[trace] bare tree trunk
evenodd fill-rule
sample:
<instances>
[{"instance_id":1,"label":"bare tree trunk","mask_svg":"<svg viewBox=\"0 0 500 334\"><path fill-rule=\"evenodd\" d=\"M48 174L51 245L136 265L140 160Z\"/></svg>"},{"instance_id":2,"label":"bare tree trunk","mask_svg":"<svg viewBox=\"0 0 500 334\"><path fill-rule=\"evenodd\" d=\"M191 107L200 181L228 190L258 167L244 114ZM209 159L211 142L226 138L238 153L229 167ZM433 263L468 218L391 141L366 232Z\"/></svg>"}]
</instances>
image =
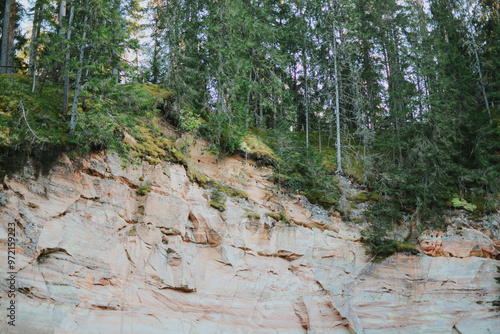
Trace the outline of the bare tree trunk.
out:
<instances>
[{"instance_id":1,"label":"bare tree trunk","mask_svg":"<svg viewBox=\"0 0 500 334\"><path fill-rule=\"evenodd\" d=\"M477 50L475 47L476 45L474 36L472 36L473 42L474 51L477 63L482 91L489 118L489 123L491 124L493 123L490 109L488 99L486 94L485 87L483 80L480 62L478 55Z\"/></svg>"},{"instance_id":2,"label":"bare tree trunk","mask_svg":"<svg viewBox=\"0 0 500 334\"><path fill-rule=\"evenodd\" d=\"M32 33L30 42L30 46L29 63L28 75L34 75L35 69L35 64L37 56L37 44L38 36L39 28L38 30L39 20L40 2L36 1L34 9L34 15L32 27Z\"/></svg>"},{"instance_id":3,"label":"bare tree trunk","mask_svg":"<svg viewBox=\"0 0 500 334\"><path fill-rule=\"evenodd\" d=\"M305 108L306 128L306 146L307 152L309 149L309 109L308 90L308 86L307 65L307 54L306 56L305 51L304 49L304 54L303 65L304 69L305 85Z\"/></svg>"},{"instance_id":4,"label":"bare tree trunk","mask_svg":"<svg viewBox=\"0 0 500 334\"><path fill-rule=\"evenodd\" d=\"M8 65L7 71L12 74L15 73L14 62L14 50L15 30L16 22L14 18L16 8L15 4L15 0L11 0L10 20L8 38L8 44L9 44L8 48L9 52L7 55L7 67Z\"/></svg>"},{"instance_id":5,"label":"bare tree trunk","mask_svg":"<svg viewBox=\"0 0 500 334\"><path fill-rule=\"evenodd\" d=\"M80 83L83 69L83 62L85 45L86 35L86 28L87 16L85 16L84 23L84 28L82 40L80 47L79 67L76 80L74 97L73 101L71 117L70 124L70 128L69 135L74 135L76 124L76 116L78 103L78 99L80 87Z\"/></svg>"},{"instance_id":6,"label":"bare tree trunk","mask_svg":"<svg viewBox=\"0 0 500 334\"><path fill-rule=\"evenodd\" d=\"M321 133L321 117L318 117L318 132L319 148L319 153L323 152L322 151Z\"/></svg>"},{"instance_id":7,"label":"bare tree trunk","mask_svg":"<svg viewBox=\"0 0 500 334\"><path fill-rule=\"evenodd\" d=\"M154 41L153 60L152 69L153 79L153 83L158 84L159 82L159 43L158 39L159 29L158 25L159 23L159 10L160 9L156 8L156 13L154 19Z\"/></svg>"},{"instance_id":8,"label":"bare tree trunk","mask_svg":"<svg viewBox=\"0 0 500 334\"><path fill-rule=\"evenodd\" d=\"M119 63L120 57L114 49L113 51L113 64L112 73L115 78L116 82L116 84L118 84L120 80L120 76ZM116 12L120 12L121 2L121 0L115 0L114 3L114 8Z\"/></svg>"},{"instance_id":9,"label":"bare tree trunk","mask_svg":"<svg viewBox=\"0 0 500 334\"><path fill-rule=\"evenodd\" d=\"M70 56L69 45L67 50L65 58L64 71L64 87L63 104L62 115L65 119L67 116L69 104L69 75L68 77L69 65ZM71 26L74 14L74 5L72 5L70 11L70 15L68 25L68 29L66 39L69 43L71 39L72 30Z\"/></svg>"},{"instance_id":10,"label":"bare tree trunk","mask_svg":"<svg viewBox=\"0 0 500 334\"><path fill-rule=\"evenodd\" d=\"M334 55L334 72L335 76L336 98L336 119L337 141L336 149L337 151L337 172L342 173L341 153L340 130L340 119L339 96L339 90L338 69L337 60L338 56L337 54L336 31L337 28L336 23L336 17L334 20L333 33Z\"/></svg>"},{"instance_id":11,"label":"bare tree trunk","mask_svg":"<svg viewBox=\"0 0 500 334\"><path fill-rule=\"evenodd\" d=\"M0 74L12 73L10 67L9 60L13 51L11 48L13 45L9 42L13 41L13 36L10 36L12 32L11 31L12 8L15 3L15 0L6 0L5 3L2 32L2 42L0 52Z\"/></svg>"},{"instance_id":12,"label":"bare tree trunk","mask_svg":"<svg viewBox=\"0 0 500 334\"><path fill-rule=\"evenodd\" d=\"M66 17L66 12L67 0L62 0L60 1L59 12L59 33L61 36L61 38L64 34L63 23L64 17Z\"/></svg>"}]
</instances>

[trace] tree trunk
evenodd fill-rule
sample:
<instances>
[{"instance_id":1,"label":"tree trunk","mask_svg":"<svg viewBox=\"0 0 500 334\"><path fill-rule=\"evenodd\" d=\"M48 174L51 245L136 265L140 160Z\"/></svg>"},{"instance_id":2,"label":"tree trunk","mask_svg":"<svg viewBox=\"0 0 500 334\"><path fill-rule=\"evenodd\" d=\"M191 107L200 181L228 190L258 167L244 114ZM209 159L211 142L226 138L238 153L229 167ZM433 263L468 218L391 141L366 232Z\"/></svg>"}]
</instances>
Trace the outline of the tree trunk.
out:
<instances>
[{"instance_id":1,"label":"tree trunk","mask_svg":"<svg viewBox=\"0 0 500 334\"><path fill-rule=\"evenodd\" d=\"M30 75L34 75L35 69L35 64L37 56L37 51L38 33L39 29L38 28L39 22L40 1L38 0L35 4L34 11L34 15L32 27L32 33L30 43L29 65L28 74Z\"/></svg>"},{"instance_id":2,"label":"tree trunk","mask_svg":"<svg viewBox=\"0 0 500 334\"><path fill-rule=\"evenodd\" d=\"M306 56L305 51L304 49L303 67L304 67L305 87L305 105L306 135L306 149L309 150L309 109L308 90L308 86L307 65L307 54Z\"/></svg>"},{"instance_id":3,"label":"tree trunk","mask_svg":"<svg viewBox=\"0 0 500 334\"><path fill-rule=\"evenodd\" d=\"M66 14L67 0L62 0L60 1L59 12L59 33L61 36L62 37L64 35L63 22L65 16L66 18Z\"/></svg>"},{"instance_id":4,"label":"tree trunk","mask_svg":"<svg viewBox=\"0 0 500 334\"><path fill-rule=\"evenodd\" d=\"M336 99L336 119L337 141L336 145L337 155L337 172L342 173L341 153L340 130L340 119L339 96L339 90L338 69L337 60L338 56L337 54L336 31L337 27L336 26L336 17L334 20L333 33L334 55L334 71L335 77Z\"/></svg>"},{"instance_id":5,"label":"tree trunk","mask_svg":"<svg viewBox=\"0 0 500 334\"><path fill-rule=\"evenodd\" d=\"M489 118L489 123L491 124L493 123L491 113L487 96L484 83L483 80L480 62L478 55L474 36L472 36L473 42L474 51L477 63L480 81L481 86L484 99L488 114Z\"/></svg>"},{"instance_id":6,"label":"tree trunk","mask_svg":"<svg viewBox=\"0 0 500 334\"><path fill-rule=\"evenodd\" d=\"M70 128L69 135L74 135L76 124L76 116L78 103L78 99L80 87L80 83L83 69L83 62L85 45L86 35L86 28L87 16L85 16L84 23L84 28L82 40L80 47L79 67L76 80L74 96L70 124Z\"/></svg>"},{"instance_id":7,"label":"tree trunk","mask_svg":"<svg viewBox=\"0 0 500 334\"><path fill-rule=\"evenodd\" d=\"M10 63L11 54L13 51L13 34L11 37L12 31L12 22L11 22L13 14L12 10L16 0L6 0L5 3L2 32L2 42L0 52L0 74L13 73L12 69L8 66L12 65Z\"/></svg>"},{"instance_id":8,"label":"tree trunk","mask_svg":"<svg viewBox=\"0 0 500 334\"><path fill-rule=\"evenodd\" d=\"M66 53L65 59L64 70L64 85L63 104L62 115L65 120L67 116L69 104L69 75L68 77L70 55L69 46L68 44L68 49ZM72 28L71 26L74 14L74 5L72 5L70 11L70 15L68 24L68 28L66 40L69 43L71 39Z\"/></svg>"}]
</instances>

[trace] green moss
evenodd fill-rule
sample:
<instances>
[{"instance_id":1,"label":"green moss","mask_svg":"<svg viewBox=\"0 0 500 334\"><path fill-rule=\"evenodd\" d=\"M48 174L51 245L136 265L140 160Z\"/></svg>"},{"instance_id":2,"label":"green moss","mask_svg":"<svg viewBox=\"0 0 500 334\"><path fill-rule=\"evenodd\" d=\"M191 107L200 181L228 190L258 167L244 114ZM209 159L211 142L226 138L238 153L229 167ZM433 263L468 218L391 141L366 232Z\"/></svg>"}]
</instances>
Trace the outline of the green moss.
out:
<instances>
[{"instance_id":1,"label":"green moss","mask_svg":"<svg viewBox=\"0 0 500 334\"><path fill-rule=\"evenodd\" d=\"M216 209L220 211L221 212L225 211L226 207L225 208L225 204L221 203L219 203L215 201L213 201L213 200L209 202L209 204L211 207Z\"/></svg>"},{"instance_id":2,"label":"green moss","mask_svg":"<svg viewBox=\"0 0 500 334\"><path fill-rule=\"evenodd\" d=\"M249 157L265 165L272 165L277 158L274 152L261 140L257 136L253 134L249 134L244 137L240 148L248 153Z\"/></svg>"},{"instance_id":3,"label":"green moss","mask_svg":"<svg viewBox=\"0 0 500 334\"><path fill-rule=\"evenodd\" d=\"M206 188L207 188L209 181L209 180L204 174L193 169L192 167L188 166L187 171L187 175L190 181L198 183L201 187Z\"/></svg>"},{"instance_id":4,"label":"green moss","mask_svg":"<svg viewBox=\"0 0 500 334\"><path fill-rule=\"evenodd\" d=\"M239 198L247 199L249 198L248 194L244 191L242 190L238 190L230 187L224 186L219 182L217 180L211 179L204 183L213 187L222 193L226 195L235 199L241 199Z\"/></svg>"},{"instance_id":5,"label":"green moss","mask_svg":"<svg viewBox=\"0 0 500 334\"><path fill-rule=\"evenodd\" d=\"M186 162L185 158L181 151L176 149L174 146L170 151L172 155L174 160L172 161L180 163L185 164Z\"/></svg>"},{"instance_id":6,"label":"green moss","mask_svg":"<svg viewBox=\"0 0 500 334\"><path fill-rule=\"evenodd\" d=\"M363 223L363 220L359 218L352 218L352 221L357 224L359 224Z\"/></svg>"},{"instance_id":7,"label":"green moss","mask_svg":"<svg viewBox=\"0 0 500 334\"><path fill-rule=\"evenodd\" d=\"M137 153L138 157L147 161L152 164L157 164L164 160L180 163L187 166L187 162L182 152L177 149L172 141L164 136L162 132L157 129L153 126L137 125L132 129L131 134L136 140L132 147Z\"/></svg>"},{"instance_id":8,"label":"green moss","mask_svg":"<svg viewBox=\"0 0 500 334\"><path fill-rule=\"evenodd\" d=\"M260 215L256 213L250 213L246 216L250 219L260 220L258 219L260 219Z\"/></svg>"},{"instance_id":9,"label":"green moss","mask_svg":"<svg viewBox=\"0 0 500 334\"><path fill-rule=\"evenodd\" d=\"M369 194L364 192L362 192L348 199L350 200L357 204L364 203L370 200Z\"/></svg>"},{"instance_id":10,"label":"green moss","mask_svg":"<svg viewBox=\"0 0 500 334\"><path fill-rule=\"evenodd\" d=\"M237 191L233 192L233 197L239 198L248 199L249 197L247 193L241 190L235 190Z\"/></svg>"},{"instance_id":11,"label":"green moss","mask_svg":"<svg viewBox=\"0 0 500 334\"><path fill-rule=\"evenodd\" d=\"M140 196L144 196L148 194L151 190L149 185L142 185L144 186L140 186L136 191L136 194Z\"/></svg>"},{"instance_id":12,"label":"green moss","mask_svg":"<svg viewBox=\"0 0 500 334\"><path fill-rule=\"evenodd\" d=\"M184 158L173 150L174 146L172 142L165 138L160 130L154 128L153 123L158 123L157 115L165 105L165 100L170 99L173 93L157 85L141 84L107 85L98 89L98 93L92 88L81 92L81 96L85 101L84 111L80 106L78 111L83 117L78 117L74 136L68 136L69 122L61 118L63 87L49 82L37 87L41 90L32 94L31 77L16 74L13 78L9 76L0 76L0 176L18 170L31 158L37 168L37 155L41 155L43 168L47 170L51 168L48 157L55 162L61 153L70 151L89 152L107 149L115 150L121 157L124 165L132 165L134 161L129 161L131 150L136 151L138 157L147 160L153 164L158 164L163 160L180 161ZM25 124L19 121L19 114L16 110L22 100L31 129L41 140L34 140L31 131L27 131ZM134 137L133 143L125 142L124 130ZM11 155L16 157L14 162L10 159Z\"/></svg>"},{"instance_id":13,"label":"green moss","mask_svg":"<svg viewBox=\"0 0 500 334\"><path fill-rule=\"evenodd\" d=\"M269 212L265 214L267 215L266 216L270 217L276 220L277 221L282 221L288 224L292 223L291 222L286 215L282 212L278 213Z\"/></svg>"},{"instance_id":14,"label":"green moss","mask_svg":"<svg viewBox=\"0 0 500 334\"><path fill-rule=\"evenodd\" d=\"M267 215L266 216L270 217L277 221L280 221L281 219L281 215L278 213L269 212L265 214Z\"/></svg>"},{"instance_id":15,"label":"green moss","mask_svg":"<svg viewBox=\"0 0 500 334\"><path fill-rule=\"evenodd\" d=\"M325 209L327 210L331 208L337 204L338 202L338 196L335 195L337 194L326 192L327 191L308 190L310 191L306 191L304 195L305 195L308 200L313 204L317 204L321 206Z\"/></svg>"},{"instance_id":16,"label":"green moss","mask_svg":"<svg viewBox=\"0 0 500 334\"><path fill-rule=\"evenodd\" d=\"M224 195L218 188L214 188L211 193L210 198L209 205L214 208L220 211L221 212L225 211L226 207L225 206L225 199Z\"/></svg>"}]
</instances>

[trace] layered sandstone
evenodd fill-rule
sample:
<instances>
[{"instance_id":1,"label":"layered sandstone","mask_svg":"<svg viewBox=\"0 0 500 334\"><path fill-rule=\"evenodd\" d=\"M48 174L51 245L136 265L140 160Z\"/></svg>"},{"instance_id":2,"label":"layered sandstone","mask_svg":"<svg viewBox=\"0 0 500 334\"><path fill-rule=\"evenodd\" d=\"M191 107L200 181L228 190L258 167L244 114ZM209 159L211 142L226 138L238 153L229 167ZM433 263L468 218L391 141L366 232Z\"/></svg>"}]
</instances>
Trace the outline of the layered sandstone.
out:
<instances>
[{"instance_id":1,"label":"layered sandstone","mask_svg":"<svg viewBox=\"0 0 500 334\"><path fill-rule=\"evenodd\" d=\"M421 255L395 255L379 263L374 263L359 241L360 235L358 228L342 222L339 217L313 207L300 197L287 199L266 180L269 170L255 168L235 159L219 165L208 156L193 152L193 168L232 186L243 188L249 193L249 200L227 198L227 209L223 214L208 205L210 191L188 181L184 166L166 163L151 165L145 162L140 167L124 169L117 154L96 154L78 161L63 157L48 175L36 178L29 165L21 173L5 178L0 195L0 230L2 277L6 276L7 248L7 224L14 221L18 238L16 260L18 292L16 298L16 327L10 327L3 320L0 332L9 333L371 333L496 333L500 327L500 320L492 304L499 293L494 279L499 261L494 259L495 243L483 233L466 230L460 235L429 235L420 239ZM295 223L284 223L265 215L283 206ZM145 196L138 196L136 189L146 185L152 190ZM2 294L2 310L9 300ZM8 284L2 279L1 288L4 292Z\"/></svg>"}]
</instances>

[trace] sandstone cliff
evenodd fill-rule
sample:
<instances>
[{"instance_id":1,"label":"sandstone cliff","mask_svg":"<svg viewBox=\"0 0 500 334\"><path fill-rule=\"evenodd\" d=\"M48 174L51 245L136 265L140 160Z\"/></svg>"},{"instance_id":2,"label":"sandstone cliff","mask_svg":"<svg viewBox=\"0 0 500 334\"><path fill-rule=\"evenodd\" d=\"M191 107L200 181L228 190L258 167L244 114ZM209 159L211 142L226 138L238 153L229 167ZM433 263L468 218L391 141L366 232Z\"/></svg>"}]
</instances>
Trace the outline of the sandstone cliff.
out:
<instances>
[{"instance_id":1,"label":"sandstone cliff","mask_svg":"<svg viewBox=\"0 0 500 334\"><path fill-rule=\"evenodd\" d=\"M18 174L5 178L0 195L0 236L2 277L6 277L8 223L15 223L17 236L16 271L16 327L9 326L2 318L1 333L365 333L500 333L500 319L492 304L500 291L494 279L500 262L492 258L498 254L491 236L476 230L463 228L460 235L452 231L421 236L421 253L417 255L395 255L379 263L374 263L361 244L359 229L310 205L301 197L287 198L278 191L273 198L273 187L266 179L270 170L246 165L236 158L218 164L199 149L192 152L193 169L247 191L249 199L228 198L225 211L221 213L209 205L209 190L189 181L184 166L166 163L151 165L146 162L133 168L124 169L117 154L94 154L84 159L71 159L65 156L55 165L49 175L35 178L33 170L28 166ZM278 198L283 196L280 201L294 222L277 221L266 214L277 210ZM144 196L136 194L141 185L151 191ZM1 299L4 314L9 301L3 293ZM2 292L9 288L5 279L0 284Z\"/></svg>"}]
</instances>

